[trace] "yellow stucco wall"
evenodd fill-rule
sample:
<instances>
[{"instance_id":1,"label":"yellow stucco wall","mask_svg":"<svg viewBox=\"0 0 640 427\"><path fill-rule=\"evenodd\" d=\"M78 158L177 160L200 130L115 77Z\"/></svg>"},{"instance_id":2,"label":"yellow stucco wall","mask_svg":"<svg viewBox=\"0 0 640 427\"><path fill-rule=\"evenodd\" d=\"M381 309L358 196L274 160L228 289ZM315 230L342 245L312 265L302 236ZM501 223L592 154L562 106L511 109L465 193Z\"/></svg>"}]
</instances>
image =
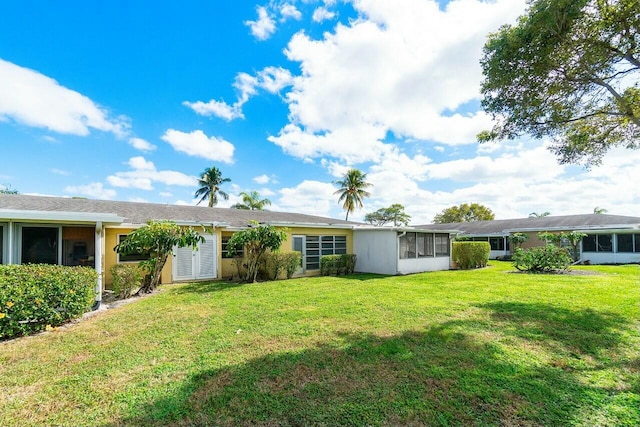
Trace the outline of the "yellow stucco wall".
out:
<instances>
[{"instance_id":1,"label":"yellow stucco wall","mask_svg":"<svg viewBox=\"0 0 640 427\"><path fill-rule=\"evenodd\" d=\"M293 252L292 236L302 235L307 236L347 236L347 253L353 253L353 230L348 229L330 228L290 227L286 229L286 239L280 248L280 252ZM221 278L229 278L237 274L237 268L233 262L233 259L222 259L220 254ZM219 248L219 253L222 254L222 237L232 236L233 232L223 231L220 239ZM319 274L319 270L307 272L307 275L314 275Z\"/></svg>"},{"instance_id":2,"label":"yellow stucco wall","mask_svg":"<svg viewBox=\"0 0 640 427\"><path fill-rule=\"evenodd\" d=\"M118 242L118 235L126 235L135 229L133 228L105 228L103 260L104 282L106 288L110 288L112 282L112 278L110 272L110 267L116 264L118 259L117 254L113 249ZM347 253L353 253L353 231L349 230L332 228L292 228L287 228L287 237L281 248L281 252L292 252L292 235L319 236L331 235L334 236L347 236ZM217 237L218 270L217 275L217 279L227 279L237 274L237 268L233 263L233 259L222 259L222 237L232 236L233 232L217 229L212 231ZM172 257L169 257L163 270L161 280L163 284L172 283ZM312 271L308 274L313 275L320 272Z\"/></svg>"}]
</instances>

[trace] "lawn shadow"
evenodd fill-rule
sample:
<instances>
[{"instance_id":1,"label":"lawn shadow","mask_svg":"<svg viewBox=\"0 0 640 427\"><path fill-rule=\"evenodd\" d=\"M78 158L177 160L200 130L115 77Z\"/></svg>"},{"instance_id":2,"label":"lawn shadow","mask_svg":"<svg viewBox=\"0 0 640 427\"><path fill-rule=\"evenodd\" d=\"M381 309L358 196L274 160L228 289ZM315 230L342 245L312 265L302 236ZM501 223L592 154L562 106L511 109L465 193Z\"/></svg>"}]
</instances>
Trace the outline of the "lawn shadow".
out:
<instances>
[{"instance_id":1,"label":"lawn shadow","mask_svg":"<svg viewBox=\"0 0 640 427\"><path fill-rule=\"evenodd\" d=\"M391 276L387 275L371 273L356 273L358 272L350 274L334 276L320 276L323 277L329 277L333 278L349 280L366 281L387 278Z\"/></svg>"},{"instance_id":2,"label":"lawn shadow","mask_svg":"<svg viewBox=\"0 0 640 427\"><path fill-rule=\"evenodd\" d=\"M173 293L174 292L178 294L188 294L192 293L199 294L204 294L223 291L240 287L249 283L230 282L224 281L207 281L205 282L192 282L178 288L173 289Z\"/></svg>"},{"instance_id":3,"label":"lawn shadow","mask_svg":"<svg viewBox=\"0 0 640 427\"><path fill-rule=\"evenodd\" d=\"M623 317L614 313L598 312L590 309L572 310L541 303L501 302L493 302L477 306L483 309L489 310L492 322L499 327L505 333L540 343L558 349L577 354L589 355L597 359L602 351L610 350L619 344L622 338L621 331L629 322Z\"/></svg>"},{"instance_id":4,"label":"lawn shadow","mask_svg":"<svg viewBox=\"0 0 640 427\"><path fill-rule=\"evenodd\" d=\"M563 425L602 423L602 404L615 400L629 390L602 388L584 381L577 371L511 358L504 348L474 330L479 319L449 321L420 330L387 336L341 332L334 343L322 343L304 351L269 354L240 365L199 371L190 377L172 393L137 407L135 411L116 422L103 426L243 426L283 426L438 425L442 426ZM504 322L541 324L540 333L548 338L573 345L566 336L572 330L591 338L595 342L589 345L581 340L576 346L591 354L601 346L615 345L622 339L616 331L624 322L614 316L602 315L588 311L568 313L561 309L533 304L494 303L484 306L496 319L486 330ZM607 413L606 425L632 425L640 423L640 408L632 401L623 411ZM631 393L640 394L637 383ZM584 319L590 326L579 326ZM633 366L621 366L628 371Z\"/></svg>"}]
</instances>

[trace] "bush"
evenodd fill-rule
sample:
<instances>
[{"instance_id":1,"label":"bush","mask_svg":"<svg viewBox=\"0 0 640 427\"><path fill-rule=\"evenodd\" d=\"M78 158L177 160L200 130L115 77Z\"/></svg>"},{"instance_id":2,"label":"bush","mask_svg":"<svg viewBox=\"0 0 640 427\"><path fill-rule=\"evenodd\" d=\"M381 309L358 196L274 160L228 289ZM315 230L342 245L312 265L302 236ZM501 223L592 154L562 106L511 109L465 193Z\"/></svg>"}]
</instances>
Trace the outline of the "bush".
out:
<instances>
[{"instance_id":1,"label":"bush","mask_svg":"<svg viewBox=\"0 0 640 427\"><path fill-rule=\"evenodd\" d=\"M0 265L0 338L6 338L19 336L43 330L48 326L57 326L67 321L78 317L89 310L94 300L97 274L94 269L87 267L70 267L54 265L34 264L27 265Z\"/></svg>"},{"instance_id":2,"label":"bush","mask_svg":"<svg viewBox=\"0 0 640 427\"><path fill-rule=\"evenodd\" d=\"M452 259L460 269L469 269L486 267L491 250L489 242L461 241L452 243Z\"/></svg>"},{"instance_id":3,"label":"bush","mask_svg":"<svg viewBox=\"0 0 640 427\"><path fill-rule=\"evenodd\" d=\"M115 264L109 269L112 276L112 284L115 295L120 298L128 298L141 287L142 276L137 265L127 264Z\"/></svg>"},{"instance_id":4,"label":"bush","mask_svg":"<svg viewBox=\"0 0 640 427\"><path fill-rule=\"evenodd\" d=\"M351 274L355 271L356 255L352 254L343 254L341 255L326 255L321 257L321 275L330 275Z\"/></svg>"},{"instance_id":5,"label":"bush","mask_svg":"<svg viewBox=\"0 0 640 427\"><path fill-rule=\"evenodd\" d=\"M520 248L516 248L513 256L513 265L517 270L537 273L548 273L568 270L573 260L567 249L556 246L552 244L547 245L524 250Z\"/></svg>"},{"instance_id":6,"label":"bush","mask_svg":"<svg viewBox=\"0 0 640 427\"><path fill-rule=\"evenodd\" d=\"M271 253L266 256L266 263L270 278L277 280L284 271L286 279L290 279L300 266L301 256L300 252L291 252L289 253Z\"/></svg>"}]
</instances>

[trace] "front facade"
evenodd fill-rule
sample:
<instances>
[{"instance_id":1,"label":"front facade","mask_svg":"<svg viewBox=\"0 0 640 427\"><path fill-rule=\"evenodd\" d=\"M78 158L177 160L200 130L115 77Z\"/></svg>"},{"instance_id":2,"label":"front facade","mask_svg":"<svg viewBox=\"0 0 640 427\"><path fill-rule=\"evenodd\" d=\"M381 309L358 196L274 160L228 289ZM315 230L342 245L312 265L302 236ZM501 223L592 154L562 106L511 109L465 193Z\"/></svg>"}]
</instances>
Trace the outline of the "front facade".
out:
<instances>
[{"instance_id":1,"label":"front facade","mask_svg":"<svg viewBox=\"0 0 640 427\"><path fill-rule=\"evenodd\" d=\"M250 220L286 229L287 237L280 250L284 252L300 252L302 259L297 275L318 275L320 271L320 260L323 255L357 254L356 271L389 274L404 274L445 269L449 269L450 237L448 232L434 232L426 229L374 227L336 219L292 213L124 202L18 195L0 195L0 264L46 263L73 266L89 266L95 268L100 278L96 290L101 291L112 282L110 267L120 263L137 263L145 259L145 254L120 255L113 248L132 231L142 226L149 220L171 220L182 226L198 229L204 238L197 251L186 248L176 248L162 271L161 283L229 278L237 274L237 266L225 247L232 234L246 228Z\"/></svg>"},{"instance_id":2,"label":"front facade","mask_svg":"<svg viewBox=\"0 0 640 427\"><path fill-rule=\"evenodd\" d=\"M491 246L491 259L510 255L513 249L508 238L515 233L524 233L529 237L521 246L525 249L542 245L546 243L537 238L537 233L544 232L558 233L565 232L578 232L586 234L578 246L579 261L595 264L615 264L640 263L640 217L636 217L600 214L587 214L583 215L553 216L544 217L472 222L452 224L434 224L429 227L446 229L455 228L459 231L459 236L463 236L475 241L488 241Z\"/></svg>"}]
</instances>

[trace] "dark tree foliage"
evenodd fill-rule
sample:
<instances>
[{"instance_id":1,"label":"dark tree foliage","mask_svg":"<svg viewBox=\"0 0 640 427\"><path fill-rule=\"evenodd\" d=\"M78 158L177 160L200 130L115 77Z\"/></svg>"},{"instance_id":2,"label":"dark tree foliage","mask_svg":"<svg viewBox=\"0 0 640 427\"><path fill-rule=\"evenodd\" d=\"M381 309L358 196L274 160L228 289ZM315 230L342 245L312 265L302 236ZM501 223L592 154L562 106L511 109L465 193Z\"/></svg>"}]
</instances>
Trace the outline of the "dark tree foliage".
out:
<instances>
[{"instance_id":1,"label":"dark tree foliage","mask_svg":"<svg viewBox=\"0 0 640 427\"><path fill-rule=\"evenodd\" d=\"M526 13L515 26L505 25L496 33L489 35L481 61L484 77L481 90L483 95L482 106L497 121L492 130L480 133L477 138L482 142L515 138L527 133L537 138L550 137L553 142L551 149L558 157L560 163L599 164L603 156L610 148L619 146L634 149L640 148L640 0L532 0Z\"/></svg>"},{"instance_id":2,"label":"dark tree foliage","mask_svg":"<svg viewBox=\"0 0 640 427\"><path fill-rule=\"evenodd\" d=\"M392 222L394 226L402 225L407 226L411 220L411 216L406 213L402 204L392 204L391 206L379 209L375 212L369 213L364 216L364 221L372 224L381 226Z\"/></svg>"},{"instance_id":3,"label":"dark tree foliage","mask_svg":"<svg viewBox=\"0 0 640 427\"><path fill-rule=\"evenodd\" d=\"M495 216L491 209L478 203L473 203L469 204L465 203L460 205L444 209L443 211L435 216L433 222L436 223L449 223L466 222L486 220L493 220Z\"/></svg>"}]
</instances>

